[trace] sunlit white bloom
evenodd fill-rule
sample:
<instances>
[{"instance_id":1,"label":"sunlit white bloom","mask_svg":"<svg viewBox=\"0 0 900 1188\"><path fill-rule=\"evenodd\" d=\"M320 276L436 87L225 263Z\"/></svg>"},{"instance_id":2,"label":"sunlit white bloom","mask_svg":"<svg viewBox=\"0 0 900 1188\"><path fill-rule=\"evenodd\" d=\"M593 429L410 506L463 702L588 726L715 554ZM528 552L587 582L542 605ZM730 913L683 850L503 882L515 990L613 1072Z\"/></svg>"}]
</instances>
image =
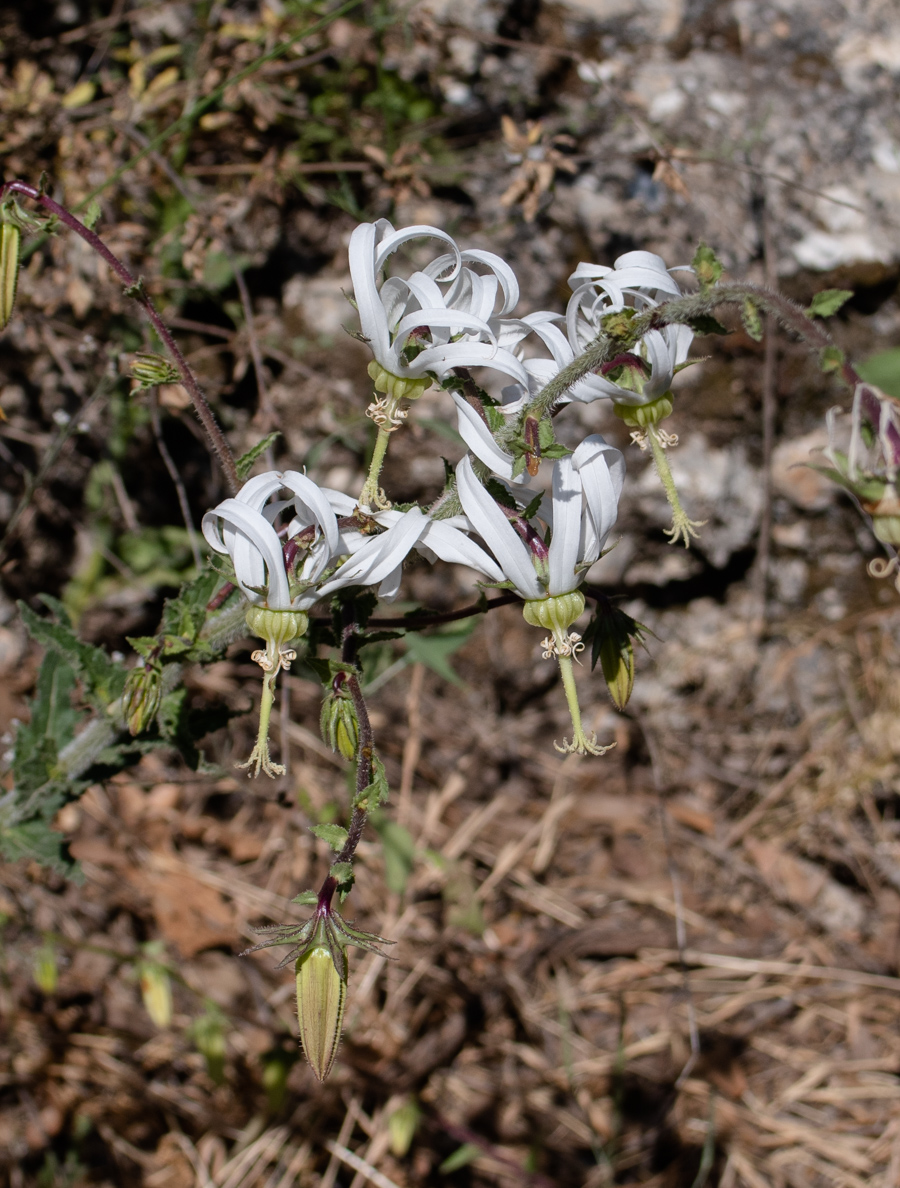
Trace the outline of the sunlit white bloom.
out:
<instances>
[{"instance_id":1,"label":"sunlit white bloom","mask_svg":"<svg viewBox=\"0 0 900 1188\"><path fill-rule=\"evenodd\" d=\"M432 562L436 558L474 568L493 581L504 581L502 571L490 555L467 535L468 522L463 515L435 521L415 506L407 511L389 510L378 512L370 518L387 530L375 536L345 530L342 534L343 546L351 555L320 588L319 597L326 597L337 589L352 585L378 585L380 597L390 600L398 595L403 563L414 548ZM337 492L331 492L332 500L342 513L351 514L355 504L348 496L340 496L345 506L339 507Z\"/></svg>"},{"instance_id":2,"label":"sunlit white bloom","mask_svg":"<svg viewBox=\"0 0 900 1188\"><path fill-rule=\"evenodd\" d=\"M616 260L613 268L582 262L568 280L573 293L567 307L566 320L569 355L557 352L554 356L563 366L585 351L601 330L603 317L629 307L642 312L664 300L681 295L681 290L660 257L651 252L629 252ZM676 370L686 361L693 335L691 328L679 324L648 332L640 340L633 352L612 360L597 373L585 376L568 390L562 401L588 402L605 397L620 405L635 406L648 404L669 392Z\"/></svg>"},{"instance_id":3,"label":"sunlit white bloom","mask_svg":"<svg viewBox=\"0 0 900 1188\"><path fill-rule=\"evenodd\" d=\"M525 383L525 374L519 360L498 341L497 322L510 313L519 299L518 285L511 268L496 254L478 250L461 251L452 238L438 228L422 225L396 230L384 219L372 224L361 224L352 234L349 247L350 269L362 332L371 347L378 365L389 375L404 380L420 380L432 373L441 379L454 367L489 366ZM405 243L418 238L435 238L451 250L408 278L391 277L379 285L379 277L390 255ZM464 265L483 265L490 270L487 276Z\"/></svg>"},{"instance_id":4,"label":"sunlit white bloom","mask_svg":"<svg viewBox=\"0 0 900 1188\"><path fill-rule=\"evenodd\" d=\"M523 614L527 622L550 632L541 644L544 658L557 657L573 727L572 740L553 745L564 753L601 754L606 750L582 725L573 665L583 645L579 634L569 630L585 608L585 596L580 589L586 569L598 559L617 515L617 506L624 479L624 456L597 434L587 438L572 455L554 462L552 498L542 498L536 518L549 529L549 540L517 509L501 507L476 477L468 456L457 467L457 487L461 504L474 529L489 546L506 577L524 601ZM516 490L517 498L528 497L532 492Z\"/></svg>"},{"instance_id":5,"label":"sunlit white bloom","mask_svg":"<svg viewBox=\"0 0 900 1188\"><path fill-rule=\"evenodd\" d=\"M551 499L543 498L537 515L551 531L549 547L533 526L503 510L476 477L469 458L462 459L456 470L459 498L467 518L491 550L505 576L524 600L533 600L569 593L579 587L585 570L598 559L616 519L618 503L624 481L624 456L598 434L587 437L571 456L554 462ZM519 498L528 498L534 492L515 492Z\"/></svg>"},{"instance_id":6,"label":"sunlit white bloom","mask_svg":"<svg viewBox=\"0 0 900 1188\"><path fill-rule=\"evenodd\" d=\"M236 583L252 605L278 611L305 610L318 599L315 583L332 561L340 546L340 535L335 513L324 492L306 476L296 471L272 472L252 477L235 497L226 499L203 516L202 529L207 542L216 552L229 555L234 567ZM286 521L284 539L305 538L289 579L282 539L273 525L278 516ZM289 491L291 497L270 502L271 497L283 491Z\"/></svg>"}]
</instances>

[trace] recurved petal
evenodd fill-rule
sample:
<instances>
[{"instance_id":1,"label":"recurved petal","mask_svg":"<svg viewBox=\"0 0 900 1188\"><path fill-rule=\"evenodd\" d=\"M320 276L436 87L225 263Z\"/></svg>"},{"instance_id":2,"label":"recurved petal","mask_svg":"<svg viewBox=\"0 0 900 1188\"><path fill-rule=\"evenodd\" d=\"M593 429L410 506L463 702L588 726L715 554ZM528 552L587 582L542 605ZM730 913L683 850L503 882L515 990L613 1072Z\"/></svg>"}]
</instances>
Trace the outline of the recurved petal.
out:
<instances>
[{"instance_id":1,"label":"recurved petal","mask_svg":"<svg viewBox=\"0 0 900 1188\"><path fill-rule=\"evenodd\" d=\"M260 603L260 597L253 587L266 587L268 592L266 602L271 609L291 609L290 593L281 544L274 529L263 516L235 498L228 498L204 516L202 526L205 538L215 551L229 553L233 563L237 582L251 602Z\"/></svg>"},{"instance_id":2,"label":"recurved petal","mask_svg":"<svg viewBox=\"0 0 900 1188\"><path fill-rule=\"evenodd\" d=\"M546 593L539 581L527 547L519 538L502 511L474 474L470 460L466 457L461 460L456 469L458 492L463 508L474 529L489 546L507 579L512 581L518 593L525 599L542 598Z\"/></svg>"},{"instance_id":3,"label":"recurved petal","mask_svg":"<svg viewBox=\"0 0 900 1188\"><path fill-rule=\"evenodd\" d=\"M335 590L350 585L376 585L388 577L396 567L402 563L427 526L428 520L418 507L407 512L382 535L368 538L349 560L342 565L333 577L320 588L320 596L326 596Z\"/></svg>"},{"instance_id":4,"label":"recurved petal","mask_svg":"<svg viewBox=\"0 0 900 1188\"><path fill-rule=\"evenodd\" d=\"M488 367L510 376L518 382L527 385L527 374L522 363L510 352L490 343L481 343L463 339L446 345L427 349L416 357L409 369L410 375L421 375L431 370L442 378L451 368L481 366Z\"/></svg>"},{"instance_id":5,"label":"recurved petal","mask_svg":"<svg viewBox=\"0 0 900 1188\"><path fill-rule=\"evenodd\" d=\"M576 574L581 539L583 508L581 479L569 457L559 459L554 465L552 489L552 536L549 551L549 593L553 595L569 593L576 588L578 581Z\"/></svg>"},{"instance_id":6,"label":"recurved petal","mask_svg":"<svg viewBox=\"0 0 900 1188\"><path fill-rule=\"evenodd\" d=\"M513 458L497 445L489 429L473 407L457 392L451 394L457 409L459 432L469 450L495 473L507 479L512 479Z\"/></svg>"},{"instance_id":7,"label":"recurved petal","mask_svg":"<svg viewBox=\"0 0 900 1188\"><path fill-rule=\"evenodd\" d=\"M386 312L379 295L377 284L377 267L375 263L376 241L378 227L373 224L361 224L352 233L349 245L349 264L362 333L366 338L376 358L383 363L390 357L390 339Z\"/></svg>"}]
</instances>

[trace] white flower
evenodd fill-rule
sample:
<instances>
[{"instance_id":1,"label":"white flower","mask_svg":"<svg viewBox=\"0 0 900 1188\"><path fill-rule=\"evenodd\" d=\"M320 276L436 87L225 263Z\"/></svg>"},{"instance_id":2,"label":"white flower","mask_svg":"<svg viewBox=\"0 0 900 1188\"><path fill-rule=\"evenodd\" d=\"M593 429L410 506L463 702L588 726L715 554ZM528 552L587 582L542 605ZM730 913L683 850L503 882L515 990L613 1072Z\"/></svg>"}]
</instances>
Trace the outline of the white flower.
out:
<instances>
[{"instance_id":1,"label":"white flower","mask_svg":"<svg viewBox=\"0 0 900 1188\"><path fill-rule=\"evenodd\" d=\"M305 610L318 599L315 583L337 554L340 546L340 535L335 513L325 493L306 476L296 471L276 472L272 471L251 478L235 497L227 499L203 516L202 529L207 542L216 552L229 555L234 566L236 583L252 605L278 611ZM286 510L291 514L285 531L287 540L303 535L309 536L302 561L297 564L293 592L288 575L282 541L272 522ZM269 503L270 497L283 490L291 491L291 498Z\"/></svg>"},{"instance_id":2,"label":"white flower","mask_svg":"<svg viewBox=\"0 0 900 1188\"><path fill-rule=\"evenodd\" d=\"M538 600L569 593L580 587L584 571L598 559L616 519L618 502L624 481L624 458L620 451L606 443L600 435L590 435L571 456L554 462L551 499L542 500L538 515L551 530L549 549L540 534L519 515L516 526L475 476L470 459L463 458L456 470L459 496L465 515L492 552L506 577L525 601ZM515 492L522 499L534 492Z\"/></svg>"},{"instance_id":3,"label":"white flower","mask_svg":"<svg viewBox=\"0 0 900 1188\"><path fill-rule=\"evenodd\" d=\"M320 588L319 595L324 598L338 589L351 585L379 585L379 595L389 601L398 594L403 562L414 548L432 561L436 558L474 568L494 581L504 581L502 571L488 553L466 535L467 521L463 515L443 520L433 520L418 508L414 507L406 511L389 510L378 512L371 518L387 529L376 537L354 532L344 532L341 539L351 555ZM349 497L341 496L345 503L343 510L349 513L355 505Z\"/></svg>"},{"instance_id":4,"label":"white flower","mask_svg":"<svg viewBox=\"0 0 900 1188\"><path fill-rule=\"evenodd\" d=\"M352 234L349 247L350 269L362 332L373 351L377 363L387 374L407 380L424 379L430 372L442 378L454 367L489 366L525 383L525 373L519 360L498 342L497 324L518 302L518 286L512 270L498 255L477 250L461 251L452 238L440 229L420 224L397 231L385 219L373 224L361 224ZM378 285L378 277L389 256L404 243L423 236L441 240L452 250L405 280L394 276ZM466 263L481 264L492 270L487 276L462 266ZM494 308L502 294L499 310Z\"/></svg>"},{"instance_id":5,"label":"white flower","mask_svg":"<svg viewBox=\"0 0 900 1188\"><path fill-rule=\"evenodd\" d=\"M599 334L603 317L632 305L638 312L654 307L660 300L681 295L681 290L660 257L652 253L638 251L627 253L616 260L614 269L582 262L568 280L573 293L567 307L566 322L570 355L562 365L580 355ZM604 369L607 374L588 374L569 389L562 401L588 402L605 397L620 405L635 406L648 404L669 391L677 368L686 361L693 334L688 326L678 324L650 331L641 338L633 353L611 360ZM607 377L618 372L617 381Z\"/></svg>"}]
</instances>

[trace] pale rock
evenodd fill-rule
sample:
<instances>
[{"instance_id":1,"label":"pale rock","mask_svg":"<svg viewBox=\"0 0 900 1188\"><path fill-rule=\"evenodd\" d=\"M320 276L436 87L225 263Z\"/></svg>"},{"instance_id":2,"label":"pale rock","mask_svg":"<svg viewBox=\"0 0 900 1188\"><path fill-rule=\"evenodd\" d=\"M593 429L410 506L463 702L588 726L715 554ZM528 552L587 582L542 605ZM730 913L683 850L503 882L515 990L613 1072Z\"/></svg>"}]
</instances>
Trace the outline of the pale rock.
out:
<instances>
[{"instance_id":1,"label":"pale rock","mask_svg":"<svg viewBox=\"0 0 900 1188\"><path fill-rule=\"evenodd\" d=\"M774 490L796 506L806 511L822 511L833 503L837 489L831 481L812 468L812 464L828 464L821 452L828 444L828 434L823 426L803 436L781 442L773 451L771 473Z\"/></svg>"},{"instance_id":2,"label":"pale rock","mask_svg":"<svg viewBox=\"0 0 900 1188\"><path fill-rule=\"evenodd\" d=\"M800 266L817 271L828 271L843 265L877 261L882 258L882 254L865 232L848 232L840 235L816 231L808 234L793 247L793 254Z\"/></svg>"},{"instance_id":3,"label":"pale rock","mask_svg":"<svg viewBox=\"0 0 900 1188\"><path fill-rule=\"evenodd\" d=\"M343 326L354 327L357 315L343 293L352 291L352 283L349 275L317 277L294 276L284 285L282 294L284 309L298 312L306 329L313 334L338 338L343 335Z\"/></svg>"}]
</instances>

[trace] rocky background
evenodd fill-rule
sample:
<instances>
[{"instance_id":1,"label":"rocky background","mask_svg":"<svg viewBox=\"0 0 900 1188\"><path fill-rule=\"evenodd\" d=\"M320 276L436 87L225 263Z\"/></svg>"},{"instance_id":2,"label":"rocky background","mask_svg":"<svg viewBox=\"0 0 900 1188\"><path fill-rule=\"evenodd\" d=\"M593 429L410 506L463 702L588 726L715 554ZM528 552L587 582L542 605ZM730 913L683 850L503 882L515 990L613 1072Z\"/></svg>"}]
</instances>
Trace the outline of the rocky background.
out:
<instances>
[{"instance_id":1,"label":"rocky background","mask_svg":"<svg viewBox=\"0 0 900 1188\"><path fill-rule=\"evenodd\" d=\"M555 674L513 606L424 644L385 644L370 660L375 725L394 793L390 813L362 846L351 916L397 941L391 963L363 954L353 964L344 1045L322 1088L298 1055L292 979L268 952L238 961L259 925L295 918L291 897L321 877L329 858L308 827L343 816L347 768L317 737L319 684L298 664L278 740L290 774L263 787L230 774L252 737L258 683L248 641L188 679L193 703L249 711L203 743L214 774L199 777L174 756L147 756L131 774L96 786L58 818L84 873L79 885L23 862L3 867L0 1071L0 1163L9 1186L144 1185L148 1188L262 1188L456 1185L883 1186L900 1183L900 1040L897 1035L900 904L900 618L895 587L866 575L879 547L855 507L805 464L825 442L824 413L850 395L785 335L757 345L735 323L729 337L695 341L699 363L678 378L672 463L687 510L708 524L690 552L666 545L667 506L647 460L598 404L567 414L625 448L629 472L614 551L591 576L649 629L629 711L617 714L598 675L581 674L587 721L618 746L600 761L557 756L565 714ZM831 331L855 361L894 347L900 332L900 32L889 0L643 0L368 2L336 9L288 0L238 4L62 2L0 9L0 147L4 177L46 182L71 207L99 200L99 233L142 275L197 370L237 453L278 427L274 459L332 485L361 483L370 430L365 350L349 336L347 237L361 218L435 224L515 265L526 310L564 305L573 266L643 247L678 265L705 239L734 277L775 284L805 304L823 287L854 290ZM194 524L223 494L181 388L129 397L126 361L151 338L121 289L78 239L29 241L15 318L0 339L0 730L26 717L40 657L18 622L15 598L62 597L84 639L127 653L126 636L155 631L162 603L194 563L178 487ZM393 499L429 499L460 450L446 402L427 394L392 447L385 483ZM410 573L412 595L431 607L463 607L473 599L470 575L422 567Z\"/></svg>"}]
</instances>

